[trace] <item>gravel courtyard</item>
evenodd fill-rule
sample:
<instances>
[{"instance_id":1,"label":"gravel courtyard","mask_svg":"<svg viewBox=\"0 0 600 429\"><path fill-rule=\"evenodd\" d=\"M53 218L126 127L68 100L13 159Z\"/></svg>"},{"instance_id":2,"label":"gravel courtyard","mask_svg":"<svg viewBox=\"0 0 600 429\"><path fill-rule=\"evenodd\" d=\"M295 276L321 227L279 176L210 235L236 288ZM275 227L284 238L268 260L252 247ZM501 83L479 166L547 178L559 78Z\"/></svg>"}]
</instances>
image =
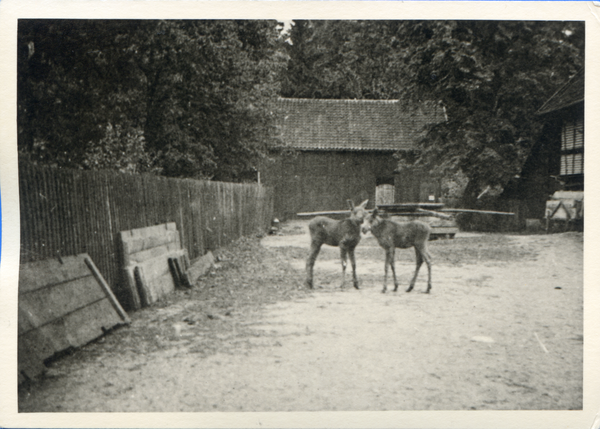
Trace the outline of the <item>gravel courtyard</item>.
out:
<instances>
[{"instance_id":1,"label":"gravel courtyard","mask_svg":"<svg viewBox=\"0 0 600 429\"><path fill-rule=\"evenodd\" d=\"M425 295L426 272L423 268L413 292L403 292L414 270L414 250L396 251L396 269L401 281L400 292L381 294L384 254L372 236L364 236L356 251L361 290L340 287L341 272L338 249L324 246L315 266L315 290L309 291L302 286L309 239L305 222L284 223L281 235L244 239L218 252L220 261L214 271L189 290L179 290L162 303L132 314L132 324L112 331L103 338L50 363L43 379L19 387L19 412L339 411L426 410L576 410L582 408L583 388L583 236L580 232L545 235L458 234L455 239L431 241L429 245L433 260L433 293Z\"/></svg>"}]
</instances>

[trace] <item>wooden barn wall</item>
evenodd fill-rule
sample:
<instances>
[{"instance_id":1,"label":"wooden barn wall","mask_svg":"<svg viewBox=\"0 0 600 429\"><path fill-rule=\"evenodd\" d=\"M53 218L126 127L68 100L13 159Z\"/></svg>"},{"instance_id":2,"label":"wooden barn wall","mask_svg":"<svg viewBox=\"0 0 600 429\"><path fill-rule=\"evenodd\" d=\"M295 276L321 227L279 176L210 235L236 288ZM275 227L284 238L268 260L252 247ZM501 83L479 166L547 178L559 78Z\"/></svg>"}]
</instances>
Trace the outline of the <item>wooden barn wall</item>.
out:
<instances>
[{"instance_id":1,"label":"wooden barn wall","mask_svg":"<svg viewBox=\"0 0 600 429\"><path fill-rule=\"evenodd\" d=\"M394 170L397 164L392 153L372 152L303 151L276 156L274 161L264 165L261 169L261 177L265 184L274 188L275 196L275 216L283 220L294 217L296 213L331 210L343 210L347 208L346 200L350 199L357 203L369 198L369 207L374 207L376 182L378 178L389 177L393 180Z\"/></svg>"},{"instance_id":2,"label":"wooden barn wall","mask_svg":"<svg viewBox=\"0 0 600 429\"><path fill-rule=\"evenodd\" d=\"M88 171L48 168L23 164L19 168L21 231L21 263L53 258L58 254L64 256L88 253L119 299L122 294L121 250L118 241L118 232L170 222L175 222L180 233L182 244L192 260L211 250L227 244L240 237L267 230L273 217L273 189L264 186L167 178L148 175L132 175L106 171Z\"/></svg>"}]
</instances>

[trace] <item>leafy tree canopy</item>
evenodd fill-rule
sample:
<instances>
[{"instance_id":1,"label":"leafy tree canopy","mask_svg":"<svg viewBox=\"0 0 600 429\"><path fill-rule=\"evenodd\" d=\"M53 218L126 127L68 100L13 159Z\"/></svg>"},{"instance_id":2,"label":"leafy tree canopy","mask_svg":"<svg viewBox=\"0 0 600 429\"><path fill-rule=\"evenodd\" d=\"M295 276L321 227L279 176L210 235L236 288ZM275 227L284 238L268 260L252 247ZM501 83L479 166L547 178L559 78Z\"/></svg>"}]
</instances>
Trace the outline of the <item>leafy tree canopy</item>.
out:
<instances>
[{"instance_id":1,"label":"leafy tree canopy","mask_svg":"<svg viewBox=\"0 0 600 429\"><path fill-rule=\"evenodd\" d=\"M18 85L19 150L22 155L38 162L81 168L116 168L128 171L155 171L165 175L240 180L257 158L263 156L274 137L271 99L277 96L319 98L402 99L407 109L422 102L434 103L445 111L447 120L424 130L414 162L439 178L459 173L468 179L466 195L472 197L485 188L502 189L518 174L542 128L543 119L534 115L537 108L584 64L584 26L583 22L534 21L295 21L284 44L276 21L21 20L19 24Z\"/></svg>"},{"instance_id":2,"label":"leafy tree canopy","mask_svg":"<svg viewBox=\"0 0 600 429\"><path fill-rule=\"evenodd\" d=\"M79 168L116 168L127 171L153 171L170 176L240 180L244 172L250 170L255 160L263 155L274 134L270 102L279 92L278 73L287 60L281 46L278 23L274 21L220 21L21 20L19 24L18 87L19 150L22 155L36 162Z\"/></svg>"}]
</instances>

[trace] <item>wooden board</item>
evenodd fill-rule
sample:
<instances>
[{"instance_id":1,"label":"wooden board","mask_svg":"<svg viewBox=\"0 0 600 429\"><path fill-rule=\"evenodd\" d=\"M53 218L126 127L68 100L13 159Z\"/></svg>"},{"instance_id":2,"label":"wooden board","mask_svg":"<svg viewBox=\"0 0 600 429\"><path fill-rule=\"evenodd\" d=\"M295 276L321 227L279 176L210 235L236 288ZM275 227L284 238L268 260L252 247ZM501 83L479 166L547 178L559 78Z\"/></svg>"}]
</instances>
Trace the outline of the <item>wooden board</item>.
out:
<instances>
[{"instance_id":1,"label":"wooden board","mask_svg":"<svg viewBox=\"0 0 600 429\"><path fill-rule=\"evenodd\" d=\"M123 252L123 271L130 296L130 306L135 310L148 306L171 293L182 279L182 274L173 273L174 261L185 271L188 266L186 250L181 247L180 237L175 222L120 232Z\"/></svg>"},{"instance_id":2,"label":"wooden board","mask_svg":"<svg viewBox=\"0 0 600 429\"><path fill-rule=\"evenodd\" d=\"M82 346L102 335L106 331L118 325L129 322L129 318L123 310L91 259L86 253L78 255L29 263L20 265L18 315L18 360L19 382L37 377L45 368L44 361L55 354L68 349Z\"/></svg>"}]
</instances>

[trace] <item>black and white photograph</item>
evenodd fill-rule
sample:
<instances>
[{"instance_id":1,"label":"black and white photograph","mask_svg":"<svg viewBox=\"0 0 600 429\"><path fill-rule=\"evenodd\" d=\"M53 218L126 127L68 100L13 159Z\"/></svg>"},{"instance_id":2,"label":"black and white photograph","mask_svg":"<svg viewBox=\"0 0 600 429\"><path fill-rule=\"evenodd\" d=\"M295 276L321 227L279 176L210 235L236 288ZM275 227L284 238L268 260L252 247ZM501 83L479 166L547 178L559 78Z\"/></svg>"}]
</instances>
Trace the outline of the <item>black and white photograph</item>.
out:
<instances>
[{"instance_id":1,"label":"black and white photograph","mask_svg":"<svg viewBox=\"0 0 600 429\"><path fill-rule=\"evenodd\" d=\"M52 1L38 9L0 3L5 74L1 148L2 194L2 315L3 354L13 359L3 366L1 427L234 427L599 427L598 350L599 295L593 253L598 214L595 172L597 129L589 109L598 108L598 41L600 7L594 2L319 2L57 2L65 12L49 12Z\"/></svg>"}]
</instances>

